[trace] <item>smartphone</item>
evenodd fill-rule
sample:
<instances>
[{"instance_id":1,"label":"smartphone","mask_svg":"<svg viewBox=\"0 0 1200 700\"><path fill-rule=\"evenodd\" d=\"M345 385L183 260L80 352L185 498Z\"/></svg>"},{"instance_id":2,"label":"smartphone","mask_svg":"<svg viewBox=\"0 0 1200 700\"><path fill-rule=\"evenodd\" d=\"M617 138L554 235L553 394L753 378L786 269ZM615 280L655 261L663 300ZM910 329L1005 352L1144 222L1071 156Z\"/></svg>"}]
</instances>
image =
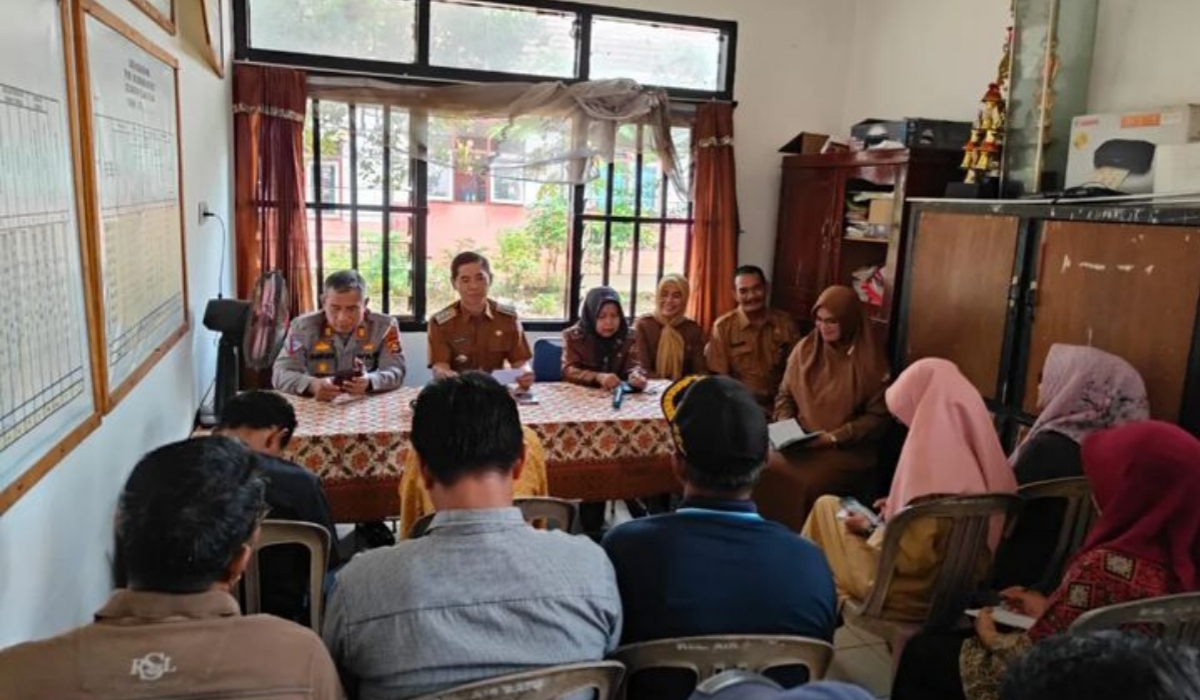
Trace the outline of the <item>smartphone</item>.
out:
<instances>
[{"instance_id":1,"label":"smartphone","mask_svg":"<svg viewBox=\"0 0 1200 700\"><path fill-rule=\"evenodd\" d=\"M881 527L884 523L881 517L876 513L864 505L855 498L851 497L844 497L840 499L840 506L850 515L862 515L876 528Z\"/></svg>"},{"instance_id":2,"label":"smartphone","mask_svg":"<svg viewBox=\"0 0 1200 700\"><path fill-rule=\"evenodd\" d=\"M343 385L348 381L355 379L361 376L362 372L352 369L350 370L345 370L335 373L332 380L334 385L341 387Z\"/></svg>"}]
</instances>

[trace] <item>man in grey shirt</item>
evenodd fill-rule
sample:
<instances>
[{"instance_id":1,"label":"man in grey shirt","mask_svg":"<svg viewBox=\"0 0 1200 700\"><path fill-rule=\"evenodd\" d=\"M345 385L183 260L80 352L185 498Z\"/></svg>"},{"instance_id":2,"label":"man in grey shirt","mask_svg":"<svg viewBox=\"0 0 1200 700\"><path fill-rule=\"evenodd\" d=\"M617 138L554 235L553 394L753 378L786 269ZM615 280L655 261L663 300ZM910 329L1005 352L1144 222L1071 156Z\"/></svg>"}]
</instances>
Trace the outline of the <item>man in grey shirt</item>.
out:
<instances>
[{"instance_id":1,"label":"man in grey shirt","mask_svg":"<svg viewBox=\"0 0 1200 700\"><path fill-rule=\"evenodd\" d=\"M415 402L411 441L419 457L421 476L437 511L425 537L359 554L339 574L328 603L322 635L350 692L361 700L400 700L487 678L546 666L601 660L617 646L621 630L621 606L614 571L604 552L587 538L532 529L512 504L513 484L523 466L524 452L518 409L505 388L486 374L471 372L429 384Z\"/></svg>"}]
</instances>

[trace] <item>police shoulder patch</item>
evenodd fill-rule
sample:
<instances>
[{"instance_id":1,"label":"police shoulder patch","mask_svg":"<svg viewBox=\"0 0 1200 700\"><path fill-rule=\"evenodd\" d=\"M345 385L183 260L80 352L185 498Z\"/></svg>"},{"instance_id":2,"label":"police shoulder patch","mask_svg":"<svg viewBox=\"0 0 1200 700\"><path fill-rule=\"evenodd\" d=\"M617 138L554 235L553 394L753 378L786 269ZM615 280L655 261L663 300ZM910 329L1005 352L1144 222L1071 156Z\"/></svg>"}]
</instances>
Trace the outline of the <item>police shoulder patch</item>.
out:
<instances>
[{"instance_id":1,"label":"police shoulder patch","mask_svg":"<svg viewBox=\"0 0 1200 700\"><path fill-rule=\"evenodd\" d=\"M457 307L455 305L451 305L441 311L434 316L434 320L437 324L442 325L456 317L458 313Z\"/></svg>"}]
</instances>

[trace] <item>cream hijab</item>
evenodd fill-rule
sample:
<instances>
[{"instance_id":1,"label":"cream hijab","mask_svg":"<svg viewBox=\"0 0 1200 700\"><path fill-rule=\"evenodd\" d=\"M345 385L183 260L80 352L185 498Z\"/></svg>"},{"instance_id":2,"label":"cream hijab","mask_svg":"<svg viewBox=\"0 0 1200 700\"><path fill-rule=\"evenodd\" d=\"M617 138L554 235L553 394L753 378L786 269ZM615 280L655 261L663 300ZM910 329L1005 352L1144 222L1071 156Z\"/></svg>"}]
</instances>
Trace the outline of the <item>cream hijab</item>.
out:
<instances>
[{"instance_id":1,"label":"cream hijab","mask_svg":"<svg viewBox=\"0 0 1200 700\"><path fill-rule=\"evenodd\" d=\"M659 377L679 380L683 374L686 348L684 340L677 327L687 319L682 311L674 317L668 318L661 311L661 296L665 288L673 286L678 289L682 296L682 308L686 309L690 293L690 286L686 278L678 274L668 274L663 277L658 284L656 296L656 309L653 317L662 327L661 333L655 356L655 374Z\"/></svg>"}]
</instances>

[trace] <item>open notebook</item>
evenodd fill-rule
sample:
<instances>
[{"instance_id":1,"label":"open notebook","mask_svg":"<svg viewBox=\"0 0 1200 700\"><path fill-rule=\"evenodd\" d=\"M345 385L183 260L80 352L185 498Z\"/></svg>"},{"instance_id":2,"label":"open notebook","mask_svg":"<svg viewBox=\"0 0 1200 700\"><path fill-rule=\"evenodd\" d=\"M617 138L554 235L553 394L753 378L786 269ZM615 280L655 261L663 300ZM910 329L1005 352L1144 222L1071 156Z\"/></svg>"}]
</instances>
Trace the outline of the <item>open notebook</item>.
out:
<instances>
[{"instance_id":1,"label":"open notebook","mask_svg":"<svg viewBox=\"0 0 1200 700\"><path fill-rule=\"evenodd\" d=\"M822 434L821 432L806 432L796 419L787 419L769 424L768 429L770 442L775 449L781 451L804 443Z\"/></svg>"}]
</instances>

